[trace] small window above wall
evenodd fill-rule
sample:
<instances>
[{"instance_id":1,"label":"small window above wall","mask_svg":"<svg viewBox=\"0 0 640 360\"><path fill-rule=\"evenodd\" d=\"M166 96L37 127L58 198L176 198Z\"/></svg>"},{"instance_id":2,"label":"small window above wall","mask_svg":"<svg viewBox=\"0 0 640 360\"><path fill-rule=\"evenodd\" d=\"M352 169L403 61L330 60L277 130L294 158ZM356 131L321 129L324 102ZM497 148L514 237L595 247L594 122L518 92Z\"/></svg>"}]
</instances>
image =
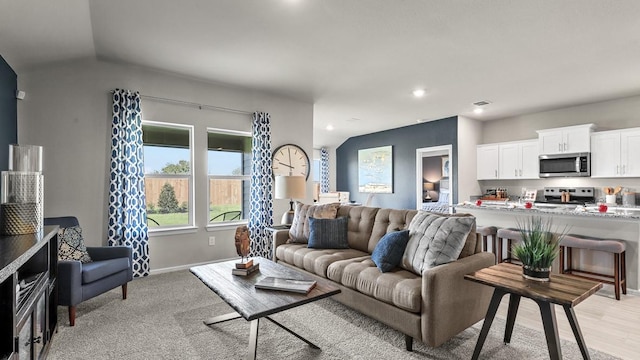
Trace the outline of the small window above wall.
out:
<instances>
[{"instance_id":1,"label":"small window above wall","mask_svg":"<svg viewBox=\"0 0 640 360\"><path fill-rule=\"evenodd\" d=\"M249 212L250 190L251 148L251 133L218 129L208 129L207 155L208 161L208 217L210 225L243 221L247 220Z\"/></svg>"},{"instance_id":2,"label":"small window above wall","mask_svg":"<svg viewBox=\"0 0 640 360\"><path fill-rule=\"evenodd\" d=\"M144 164L145 172L145 190L147 213L147 223L151 231L181 228L193 226L193 173L192 169L193 159L193 126L176 124L143 121Z\"/></svg>"}]
</instances>

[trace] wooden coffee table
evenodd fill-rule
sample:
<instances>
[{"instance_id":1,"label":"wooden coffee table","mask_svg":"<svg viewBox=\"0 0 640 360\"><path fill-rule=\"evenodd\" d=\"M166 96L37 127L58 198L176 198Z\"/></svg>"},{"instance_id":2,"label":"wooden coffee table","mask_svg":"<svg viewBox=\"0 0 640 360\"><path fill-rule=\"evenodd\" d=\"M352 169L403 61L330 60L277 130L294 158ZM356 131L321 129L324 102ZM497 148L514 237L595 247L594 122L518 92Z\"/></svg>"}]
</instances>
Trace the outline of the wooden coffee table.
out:
<instances>
[{"instance_id":1,"label":"wooden coffee table","mask_svg":"<svg viewBox=\"0 0 640 360\"><path fill-rule=\"evenodd\" d=\"M539 306L546 338L550 359L555 360L562 359L560 344L554 308L554 304L561 305L564 309L569 322L584 359L590 359L573 307L575 306L602 288L602 283L587 280L567 275L559 275L551 274L551 282L539 282L523 279L521 266L505 263L496 265L465 275L465 279L490 286L495 288L474 352L472 359L478 359L481 350L503 296L510 293L504 340L505 345L510 341L520 300L523 296L534 300Z\"/></svg>"},{"instance_id":2,"label":"wooden coffee table","mask_svg":"<svg viewBox=\"0 0 640 360\"><path fill-rule=\"evenodd\" d=\"M248 359L256 359L259 322L261 318L265 318L314 348L319 348L306 339L268 316L273 314L340 293L340 289L332 285L327 281L316 280L317 284L307 295L283 291L255 289L254 286L257 281L268 276L305 280L314 280L300 272L260 257L254 257L253 261L260 264L260 270L246 277L232 275L231 271L239 260L228 261L193 267L189 270L230 306L235 310L235 312L210 318L203 322L208 326L242 317L247 321L251 321L250 328Z\"/></svg>"}]
</instances>

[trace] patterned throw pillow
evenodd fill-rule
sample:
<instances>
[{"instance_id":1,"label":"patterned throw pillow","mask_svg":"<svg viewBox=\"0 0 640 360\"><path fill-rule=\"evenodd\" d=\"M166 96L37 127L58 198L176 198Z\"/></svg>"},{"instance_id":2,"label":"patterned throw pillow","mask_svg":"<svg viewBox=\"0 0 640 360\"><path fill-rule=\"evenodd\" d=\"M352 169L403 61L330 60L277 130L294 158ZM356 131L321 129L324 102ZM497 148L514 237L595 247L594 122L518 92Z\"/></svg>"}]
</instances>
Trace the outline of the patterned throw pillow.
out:
<instances>
[{"instance_id":1,"label":"patterned throw pillow","mask_svg":"<svg viewBox=\"0 0 640 360\"><path fill-rule=\"evenodd\" d=\"M409 230L403 230L401 231L395 231L385 234L378 242L371 256L373 262L374 262L381 272L388 272L397 267L401 261L409 239Z\"/></svg>"},{"instance_id":2,"label":"patterned throw pillow","mask_svg":"<svg viewBox=\"0 0 640 360\"><path fill-rule=\"evenodd\" d=\"M423 270L454 261L459 257L468 236L475 226L475 218L470 216L465 217L447 216L442 216L426 212L418 212L414 217L409 225L409 240L402 259L401 267L421 276Z\"/></svg>"},{"instance_id":3,"label":"patterned throw pillow","mask_svg":"<svg viewBox=\"0 0 640 360\"><path fill-rule=\"evenodd\" d=\"M307 248L328 249L344 249L349 248L347 237L347 227L348 221L347 217L342 217L335 219L318 219L311 217L309 218L310 232Z\"/></svg>"},{"instance_id":4,"label":"patterned throw pillow","mask_svg":"<svg viewBox=\"0 0 640 360\"><path fill-rule=\"evenodd\" d=\"M335 203L319 205L309 205L298 202L296 202L295 209L295 213L289 233L290 242L297 243L307 243L310 235L309 218L312 217L318 219L335 219L337 214L339 203Z\"/></svg>"},{"instance_id":5,"label":"patterned throw pillow","mask_svg":"<svg viewBox=\"0 0 640 360\"><path fill-rule=\"evenodd\" d=\"M83 240L81 227L77 226L72 226L74 227L60 228L58 235L59 246L58 249L58 260L73 260L80 261L83 263L87 263L92 261L87 251Z\"/></svg>"}]
</instances>

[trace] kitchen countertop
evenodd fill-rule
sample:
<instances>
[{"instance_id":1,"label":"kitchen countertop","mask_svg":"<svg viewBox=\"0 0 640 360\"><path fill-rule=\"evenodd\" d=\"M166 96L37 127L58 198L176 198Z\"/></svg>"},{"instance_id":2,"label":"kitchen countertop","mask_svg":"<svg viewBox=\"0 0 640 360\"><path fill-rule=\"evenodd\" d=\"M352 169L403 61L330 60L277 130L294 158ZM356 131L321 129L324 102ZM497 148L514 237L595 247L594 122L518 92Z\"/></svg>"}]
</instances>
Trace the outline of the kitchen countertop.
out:
<instances>
[{"instance_id":1,"label":"kitchen countertop","mask_svg":"<svg viewBox=\"0 0 640 360\"><path fill-rule=\"evenodd\" d=\"M574 209L560 206L556 207L547 207L549 206L539 207L534 205L531 209L526 209L523 204L515 202L508 202L483 204L478 206L470 202L465 202L453 206L462 211L465 209L472 209L487 210L502 211L523 214L544 214L583 217L589 217L605 219L630 220L640 220L640 207L609 206L607 212L603 213L598 212L597 206L578 206Z\"/></svg>"}]
</instances>

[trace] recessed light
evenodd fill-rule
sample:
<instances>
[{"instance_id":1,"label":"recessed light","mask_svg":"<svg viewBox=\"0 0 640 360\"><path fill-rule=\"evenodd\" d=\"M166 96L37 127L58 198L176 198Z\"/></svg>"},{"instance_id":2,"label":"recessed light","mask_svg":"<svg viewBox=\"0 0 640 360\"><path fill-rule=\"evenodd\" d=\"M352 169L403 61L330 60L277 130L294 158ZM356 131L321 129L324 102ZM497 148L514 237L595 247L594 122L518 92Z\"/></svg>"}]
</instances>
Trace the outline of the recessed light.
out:
<instances>
[{"instance_id":1,"label":"recessed light","mask_svg":"<svg viewBox=\"0 0 640 360\"><path fill-rule=\"evenodd\" d=\"M476 114L482 114L484 111L484 109L479 107L477 107L472 111Z\"/></svg>"},{"instance_id":2,"label":"recessed light","mask_svg":"<svg viewBox=\"0 0 640 360\"><path fill-rule=\"evenodd\" d=\"M416 97L423 97L426 93L427 92L423 89L417 89L413 91L413 95Z\"/></svg>"},{"instance_id":3,"label":"recessed light","mask_svg":"<svg viewBox=\"0 0 640 360\"><path fill-rule=\"evenodd\" d=\"M330 131L334 130L334 126L330 124L326 126L326 130Z\"/></svg>"}]
</instances>

